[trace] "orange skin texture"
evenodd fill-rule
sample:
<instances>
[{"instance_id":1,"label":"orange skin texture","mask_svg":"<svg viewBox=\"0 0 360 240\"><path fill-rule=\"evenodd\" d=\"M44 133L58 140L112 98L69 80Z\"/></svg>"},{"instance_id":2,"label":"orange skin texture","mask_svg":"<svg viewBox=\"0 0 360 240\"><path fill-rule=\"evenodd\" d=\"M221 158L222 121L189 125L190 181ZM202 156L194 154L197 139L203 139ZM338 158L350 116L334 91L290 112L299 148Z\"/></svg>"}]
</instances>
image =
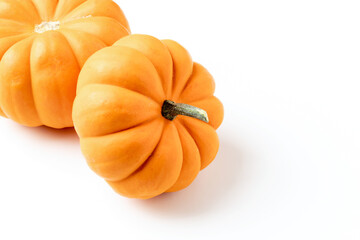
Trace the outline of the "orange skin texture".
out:
<instances>
[{"instance_id":1,"label":"orange skin texture","mask_svg":"<svg viewBox=\"0 0 360 240\"><path fill-rule=\"evenodd\" d=\"M153 37L145 35L130 35L118 41L111 47L102 49L89 58L85 64L80 74L78 83L77 96L74 103L73 116L75 128L80 138L82 151L90 168L107 181L117 193L130 198L148 199L166 192L178 191L187 187L192 183L200 171L210 164L218 152L219 142L216 130L223 121L224 112L222 103L214 96L215 86L214 80L207 70L199 64L193 62L188 52L179 44L170 40L161 41ZM172 121L166 119L160 114L164 100L171 100L176 102L189 104L204 109L208 113L210 122L206 123L191 117L178 116Z\"/></svg>"},{"instance_id":2,"label":"orange skin texture","mask_svg":"<svg viewBox=\"0 0 360 240\"><path fill-rule=\"evenodd\" d=\"M0 115L11 119L25 126L34 127L43 125L59 129L73 126L72 117L72 107L76 92L77 80L81 69L88 57L98 50L111 45L119 39L130 34L130 29L127 21L122 11L116 3L110 0L0 0ZM48 21L53 22L60 21L60 29L47 31L40 33L35 31L35 26Z\"/></svg>"}]
</instances>

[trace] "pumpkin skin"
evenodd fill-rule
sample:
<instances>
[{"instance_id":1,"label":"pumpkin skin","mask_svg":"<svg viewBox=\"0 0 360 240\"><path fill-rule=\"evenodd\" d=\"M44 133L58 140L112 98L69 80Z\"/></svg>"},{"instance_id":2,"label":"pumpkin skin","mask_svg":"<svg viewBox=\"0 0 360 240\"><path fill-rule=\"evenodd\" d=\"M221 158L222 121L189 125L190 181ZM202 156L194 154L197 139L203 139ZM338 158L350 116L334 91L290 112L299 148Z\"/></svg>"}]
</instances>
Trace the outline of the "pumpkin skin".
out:
<instances>
[{"instance_id":1,"label":"pumpkin skin","mask_svg":"<svg viewBox=\"0 0 360 240\"><path fill-rule=\"evenodd\" d=\"M222 122L224 113L222 103L214 96L215 84L213 79L206 69L199 64L193 62L188 52L179 44L170 40L161 41L153 37L145 35L130 35L118 41L111 47L102 49L89 58L85 64L80 74L78 83L77 96L74 103L73 116L75 128L80 138L81 148L89 166L93 171L106 180L117 193L130 198L148 199L166 192L174 192L185 188L191 184L201 170L208 166L213 160L218 152L219 142L216 130ZM172 122L162 116L162 106L165 100L170 100L191 105L206 110L209 116L210 122L206 123L197 119L179 115Z\"/></svg>"},{"instance_id":2,"label":"pumpkin skin","mask_svg":"<svg viewBox=\"0 0 360 240\"><path fill-rule=\"evenodd\" d=\"M75 96L78 76L83 65L89 56L100 49L111 45L120 38L129 34L129 25L122 11L116 3L110 0L0 0L0 115L11 119L25 126L34 127L44 125L54 128L72 127L72 107Z\"/></svg>"}]
</instances>

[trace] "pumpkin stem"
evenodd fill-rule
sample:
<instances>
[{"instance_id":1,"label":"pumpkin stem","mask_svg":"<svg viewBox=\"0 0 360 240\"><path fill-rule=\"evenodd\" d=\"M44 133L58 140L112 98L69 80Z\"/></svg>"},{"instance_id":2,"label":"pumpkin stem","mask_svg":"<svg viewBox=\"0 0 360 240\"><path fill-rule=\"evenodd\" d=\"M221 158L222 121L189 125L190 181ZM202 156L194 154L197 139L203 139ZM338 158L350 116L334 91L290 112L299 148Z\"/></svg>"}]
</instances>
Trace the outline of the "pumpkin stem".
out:
<instances>
[{"instance_id":1,"label":"pumpkin stem","mask_svg":"<svg viewBox=\"0 0 360 240\"><path fill-rule=\"evenodd\" d=\"M42 33L53 30L57 30L60 29L60 22L58 21L54 21L56 22L49 21L51 22L42 22L42 23L35 26L35 32L38 33Z\"/></svg>"},{"instance_id":2,"label":"pumpkin stem","mask_svg":"<svg viewBox=\"0 0 360 240\"><path fill-rule=\"evenodd\" d=\"M207 123L209 122L209 119L206 111L202 109L186 104L180 103L176 103L172 101L168 100L165 100L162 107L162 116L171 121L175 119L178 115L182 115L192 117L198 119Z\"/></svg>"}]
</instances>

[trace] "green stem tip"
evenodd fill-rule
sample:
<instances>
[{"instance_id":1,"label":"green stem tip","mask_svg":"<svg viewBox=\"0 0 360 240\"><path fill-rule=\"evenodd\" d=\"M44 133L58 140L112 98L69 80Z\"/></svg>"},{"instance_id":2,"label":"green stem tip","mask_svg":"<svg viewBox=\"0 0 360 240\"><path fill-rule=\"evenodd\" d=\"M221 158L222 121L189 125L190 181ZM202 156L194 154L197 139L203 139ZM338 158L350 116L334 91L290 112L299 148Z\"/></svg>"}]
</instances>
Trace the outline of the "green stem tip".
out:
<instances>
[{"instance_id":1,"label":"green stem tip","mask_svg":"<svg viewBox=\"0 0 360 240\"><path fill-rule=\"evenodd\" d=\"M206 111L202 109L186 104L180 103L176 103L172 101L168 100L165 100L162 107L162 116L171 121L173 120L179 115L187 116L192 117L198 119L207 123L209 123L209 119Z\"/></svg>"}]
</instances>

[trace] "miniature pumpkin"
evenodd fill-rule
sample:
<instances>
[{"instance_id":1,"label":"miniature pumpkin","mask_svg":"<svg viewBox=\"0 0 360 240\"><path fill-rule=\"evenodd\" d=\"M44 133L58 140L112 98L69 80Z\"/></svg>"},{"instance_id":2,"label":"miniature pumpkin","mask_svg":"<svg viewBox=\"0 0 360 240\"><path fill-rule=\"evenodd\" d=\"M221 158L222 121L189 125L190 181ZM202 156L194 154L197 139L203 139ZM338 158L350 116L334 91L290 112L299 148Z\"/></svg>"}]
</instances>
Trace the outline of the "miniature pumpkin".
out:
<instances>
[{"instance_id":1,"label":"miniature pumpkin","mask_svg":"<svg viewBox=\"0 0 360 240\"><path fill-rule=\"evenodd\" d=\"M120 40L111 47L100 50L88 59L80 74L78 84L78 93L74 103L73 114L74 125L80 138L82 151L91 169L106 180L115 191L122 195L132 198L147 199L163 193L181 190L191 184L199 172L211 163L217 154L219 143L216 131L223 119L223 107L220 101L213 96L215 88L214 80L207 70L199 64L193 62L187 51L179 44L170 40L161 41L153 37L145 35L131 35Z\"/></svg>"},{"instance_id":2,"label":"miniature pumpkin","mask_svg":"<svg viewBox=\"0 0 360 240\"><path fill-rule=\"evenodd\" d=\"M55 128L73 127L71 112L76 91L78 75L87 58L98 50L112 44L120 38L129 34L129 28L126 18L117 4L110 0L0 0L0 115L7 117L21 124L32 127L43 125Z\"/></svg>"}]
</instances>

